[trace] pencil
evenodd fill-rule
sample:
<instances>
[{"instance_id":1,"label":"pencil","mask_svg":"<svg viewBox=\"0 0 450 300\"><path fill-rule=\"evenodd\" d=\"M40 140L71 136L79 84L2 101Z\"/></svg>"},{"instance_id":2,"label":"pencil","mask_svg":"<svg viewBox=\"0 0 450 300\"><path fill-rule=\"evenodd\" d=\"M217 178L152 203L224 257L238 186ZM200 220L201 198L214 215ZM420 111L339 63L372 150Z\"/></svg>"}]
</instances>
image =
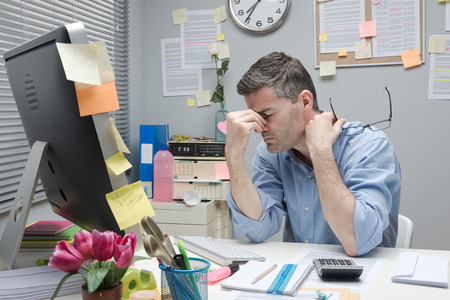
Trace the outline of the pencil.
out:
<instances>
[{"instance_id":1,"label":"pencil","mask_svg":"<svg viewBox=\"0 0 450 300\"><path fill-rule=\"evenodd\" d=\"M265 271L263 272L255 278L253 279L251 283L254 284L260 280L274 270L277 266L275 263L274 265L269 268Z\"/></svg>"}]
</instances>

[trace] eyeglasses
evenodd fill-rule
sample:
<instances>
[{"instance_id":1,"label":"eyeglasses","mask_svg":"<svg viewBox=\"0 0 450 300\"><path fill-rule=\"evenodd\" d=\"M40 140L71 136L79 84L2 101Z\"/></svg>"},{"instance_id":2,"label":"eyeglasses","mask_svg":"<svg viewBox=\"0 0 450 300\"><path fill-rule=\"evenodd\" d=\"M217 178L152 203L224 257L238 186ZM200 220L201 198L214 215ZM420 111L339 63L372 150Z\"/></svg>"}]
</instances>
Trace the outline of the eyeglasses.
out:
<instances>
[{"instance_id":1,"label":"eyeglasses","mask_svg":"<svg viewBox=\"0 0 450 300\"><path fill-rule=\"evenodd\" d=\"M342 128L344 135L348 135L347 136L360 134L367 128L368 128L373 131L385 130L391 126L392 116L392 105L391 98L389 90L385 87L386 92L387 90L389 101L390 107L390 111L389 118L385 120L372 123L363 125L356 126L352 126L344 127ZM331 100L331 98L329 98L330 106L334 116L336 120L338 119L335 113Z\"/></svg>"}]
</instances>

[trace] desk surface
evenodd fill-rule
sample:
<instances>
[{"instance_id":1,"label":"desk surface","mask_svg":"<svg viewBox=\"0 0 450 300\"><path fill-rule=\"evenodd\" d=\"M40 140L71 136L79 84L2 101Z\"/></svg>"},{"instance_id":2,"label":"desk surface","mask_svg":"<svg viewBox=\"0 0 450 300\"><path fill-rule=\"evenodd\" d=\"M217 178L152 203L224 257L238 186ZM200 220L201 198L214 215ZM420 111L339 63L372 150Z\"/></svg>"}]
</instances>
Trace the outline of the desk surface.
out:
<instances>
[{"instance_id":1,"label":"desk surface","mask_svg":"<svg viewBox=\"0 0 450 300\"><path fill-rule=\"evenodd\" d=\"M364 257L381 258L386 259L380 270L369 291L360 293L362 300L371 299L450 299L450 288L438 288L407 284L393 283L390 278L397 259L398 253L404 251L414 251L422 254L444 256L450 258L450 251L428 250L409 249L387 248L376 248ZM297 256L300 251L306 247L312 249L327 251L332 251L338 253L343 253L342 247L337 245L326 245L276 242L264 242L259 244L255 244L238 240L225 240L231 244L238 246L266 257L267 261L287 262L291 259ZM217 300L224 299L229 292L221 289L219 284L209 286L208 295L210 299ZM160 272L155 259L140 262L146 264L145 268L154 272L155 277L159 287L160 283ZM80 300L80 295L71 295L56 298L62 300Z\"/></svg>"}]
</instances>

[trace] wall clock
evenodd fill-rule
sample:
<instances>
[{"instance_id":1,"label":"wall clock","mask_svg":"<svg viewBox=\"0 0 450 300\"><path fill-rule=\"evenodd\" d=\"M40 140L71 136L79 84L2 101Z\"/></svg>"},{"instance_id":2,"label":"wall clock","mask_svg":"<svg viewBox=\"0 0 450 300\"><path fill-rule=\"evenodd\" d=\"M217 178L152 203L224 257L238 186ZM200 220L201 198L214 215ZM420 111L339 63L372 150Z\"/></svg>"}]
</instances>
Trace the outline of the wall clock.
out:
<instances>
[{"instance_id":1,"label":"wall clock","mask_svg":"<svg viewBox=\"0 0 450 300\"><path fill-rule=\"evenodd\" d=\"M237 25L246 30L257 33L265 33L277 29L282 24L283 24L288 14L290 7L290 0L229 0L229 7L232 18L236 23Z\"/></svg>"}]
</instances>

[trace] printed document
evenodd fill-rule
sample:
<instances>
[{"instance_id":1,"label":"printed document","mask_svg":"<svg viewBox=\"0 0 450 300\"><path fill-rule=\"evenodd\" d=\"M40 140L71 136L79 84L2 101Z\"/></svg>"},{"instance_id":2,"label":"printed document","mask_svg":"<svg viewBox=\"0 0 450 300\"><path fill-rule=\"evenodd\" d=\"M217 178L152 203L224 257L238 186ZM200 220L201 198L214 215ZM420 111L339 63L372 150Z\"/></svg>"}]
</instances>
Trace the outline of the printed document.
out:
<instances>
[{"instance_id":1,"label":"printed document","mask_svg":"<svg viewBox=\"0 0 450 300\"><path fill-rule=\"evenodd\" d=\"M446 39L446 51L444 54L436 53L430 53L430 59L429 81L428 98L431 99L450 99L450 35L445 35Z\"/></svg>"}]
</instances>

